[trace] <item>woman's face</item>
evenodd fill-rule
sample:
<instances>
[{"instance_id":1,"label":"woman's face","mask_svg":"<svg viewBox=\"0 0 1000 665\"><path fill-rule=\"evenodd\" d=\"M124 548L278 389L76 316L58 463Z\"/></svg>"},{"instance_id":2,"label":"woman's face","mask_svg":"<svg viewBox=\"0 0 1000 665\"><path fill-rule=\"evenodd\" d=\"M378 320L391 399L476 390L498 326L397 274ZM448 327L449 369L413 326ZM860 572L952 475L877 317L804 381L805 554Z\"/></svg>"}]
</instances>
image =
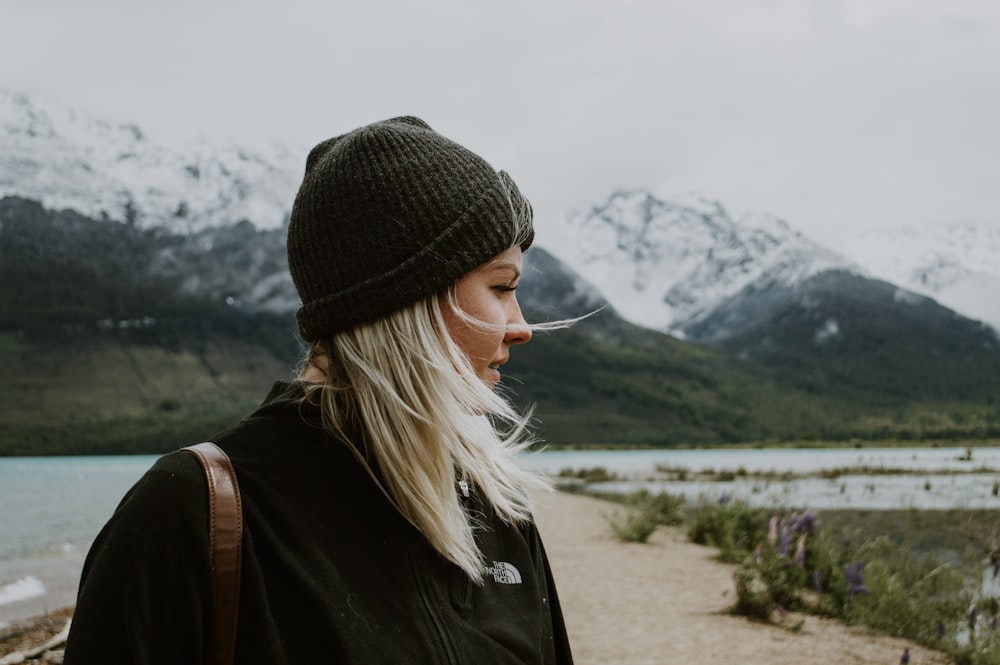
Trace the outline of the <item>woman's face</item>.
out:
<instances>
[{"instance_id":1,"label":"woman's face","mask_svg":"<svg viewBox=\"0 0 1000 665\"><path fill-rule=\"evenodd\" d=\"M467 356L476 374L489 386L495 385L500 379L499 367L508 361L510 346L529 342L532 334L522 315L514 290L520 280L522 264L522 250L518 245L503 252L464 276L457 283L455 292L458 306L470 317L487 325L480 325L464 319L449 306L447 300L443 301L443 313L449 334Z\"/></svg>"}]
</instances>

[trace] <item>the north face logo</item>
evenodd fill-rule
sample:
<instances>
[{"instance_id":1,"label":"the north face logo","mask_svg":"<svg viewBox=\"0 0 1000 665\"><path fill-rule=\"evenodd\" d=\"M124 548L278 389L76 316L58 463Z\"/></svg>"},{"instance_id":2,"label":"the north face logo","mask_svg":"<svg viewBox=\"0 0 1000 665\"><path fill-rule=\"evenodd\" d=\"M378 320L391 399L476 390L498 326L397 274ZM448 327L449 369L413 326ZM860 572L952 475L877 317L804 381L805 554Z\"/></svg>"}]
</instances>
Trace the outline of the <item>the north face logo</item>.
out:
<instances>
[{"instance_id":1,"label":"the north face logo","mask_svg":"<svg viewBox=\"0 0 1000 665\"><path fill-rule=\"evenodd\" d=\"M505 584L519 584L523 581L521 575L517 568L508 562L494 561L492 566L486 569L493 577L496 583Z\"/></svg>"}]
</instances>

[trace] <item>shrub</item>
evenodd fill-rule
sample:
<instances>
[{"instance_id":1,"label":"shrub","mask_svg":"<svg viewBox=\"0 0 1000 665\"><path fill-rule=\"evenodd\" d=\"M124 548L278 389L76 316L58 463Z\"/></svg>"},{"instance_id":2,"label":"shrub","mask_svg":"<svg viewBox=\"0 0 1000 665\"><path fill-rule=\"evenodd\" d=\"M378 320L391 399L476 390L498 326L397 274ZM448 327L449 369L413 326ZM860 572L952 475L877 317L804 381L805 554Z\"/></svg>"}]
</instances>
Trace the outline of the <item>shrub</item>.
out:
<instances>
[{"instance_id":1,"label":"shrub","mask_svg":"<svg viewBox=\"0 0 1000 665\"><path fill-rule=\"evenodd\" d=\"M644 489L626 495L623 499L624 513L617 511L608 518L612 530L616 537L627 542L646 542L659 525L677 525L683 522L681 510L684 504L684 498L663 493L654 494Z\"/></svg>"},{"instance_id":2,"label":"shrub","mask_svg":"<svg viewBox=\"0 0 1000 665\"><path fill-rule=\"evenodd\" d=\"M575 469L568 467L561 469L558 475L562 478L573 478L581 480L587 483L595 483L613 481L619 478L616 473L610 472L605 466L597 466L588 468Z\"/></svg>"},{"instance_id":3,"label":"shrub","mask_svg":"<svg viewBox=\"0 0 1000 665\"><path fill-rule=\"evenodd\" d=\"M766 534L766 513L760 509L752 508L741 502L726 502L718 505L702 504L697 508L693 519L688 528L688 537L692 542L718 548L720 560L730 563L738 563L759 544L764 541Z\"/></svg>"}]
</instances>

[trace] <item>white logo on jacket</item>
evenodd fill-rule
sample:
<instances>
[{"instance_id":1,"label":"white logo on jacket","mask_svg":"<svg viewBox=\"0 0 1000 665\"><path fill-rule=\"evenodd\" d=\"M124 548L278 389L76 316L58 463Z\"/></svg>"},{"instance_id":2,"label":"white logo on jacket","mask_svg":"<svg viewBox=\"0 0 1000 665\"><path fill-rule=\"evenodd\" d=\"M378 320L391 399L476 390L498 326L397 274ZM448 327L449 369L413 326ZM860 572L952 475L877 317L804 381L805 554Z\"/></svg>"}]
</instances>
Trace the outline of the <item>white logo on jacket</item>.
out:
<instances>
[{"instance_id":1,"label":"white logo on jacket","mask_svg":"<svg viewBox=\"0 0 1000 665\"><path fill-rule=\"evenodd\" d=\"M521 574L515 566L510 563L501 561L494 561L492 566L486 569L492 575L496 583L505 584L520 584L522 580Z\"/></svg>"}]
</instances>

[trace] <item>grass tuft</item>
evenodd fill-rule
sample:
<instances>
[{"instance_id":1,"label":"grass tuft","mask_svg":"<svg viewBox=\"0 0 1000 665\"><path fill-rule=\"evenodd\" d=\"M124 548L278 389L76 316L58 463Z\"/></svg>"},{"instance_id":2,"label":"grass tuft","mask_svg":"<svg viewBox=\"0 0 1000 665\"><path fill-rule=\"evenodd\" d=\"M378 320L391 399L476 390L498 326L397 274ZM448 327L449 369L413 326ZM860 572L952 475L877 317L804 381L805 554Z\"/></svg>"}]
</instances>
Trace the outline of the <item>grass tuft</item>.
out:
<instances>
[{"instance_id":1,"label":"grass tuft","mask_svg":"<svg viewBox=\"0 0 1000 665\"><path fill-rule=\"evenodd\" d=\"M654 494L646 490L640 490L627 495L622 498L623 509L615 512L607 518L614 535L625 542L646 543L656 528L662 525L677 525L683 522L682 510L684 503L684 498L664 493Z\"/></svg>"}]
</instances>

